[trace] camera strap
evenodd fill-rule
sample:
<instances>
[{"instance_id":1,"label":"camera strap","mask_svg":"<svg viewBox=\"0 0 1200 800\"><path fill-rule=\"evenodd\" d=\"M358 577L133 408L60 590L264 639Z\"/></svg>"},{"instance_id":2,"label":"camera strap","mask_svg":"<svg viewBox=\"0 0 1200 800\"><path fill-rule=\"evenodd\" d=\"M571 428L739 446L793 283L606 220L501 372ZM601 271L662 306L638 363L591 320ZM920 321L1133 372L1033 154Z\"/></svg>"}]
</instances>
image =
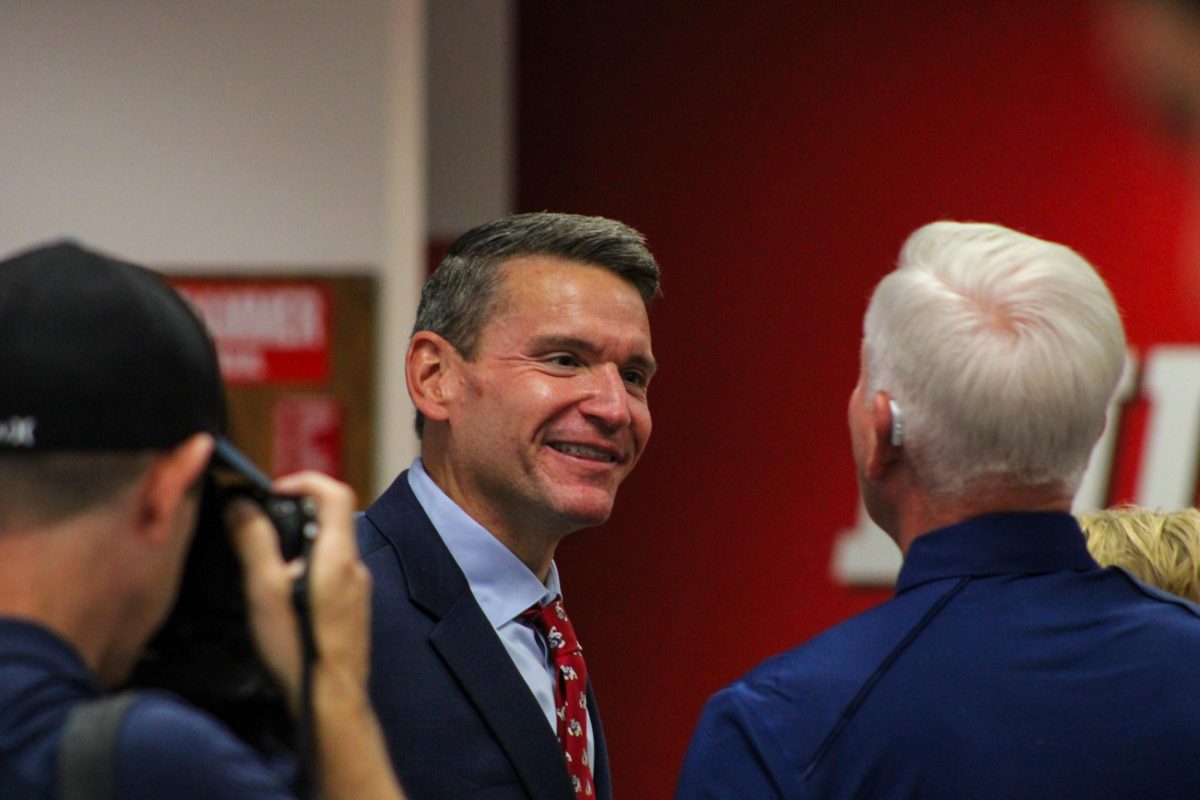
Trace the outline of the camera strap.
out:
<instances>
[{"instance_id":1,"label":"camera strap","mask_svg":"<svg viewBox=\"0 0 1200 800\"><path fill-rule=\"evenodd\" d=\"M300 629L302 650L300 711L297 723L297 770L295 790L298 798L310 798L316 796L314 784L314 768L317 762L316 734L312 692L312 673L318 654L312 624L308 590L308 574L306 565L305 571L292 584L292 603L297 615Z\"/></svg>"},{"instance_id":2,"label":"camera strap","mask_svg":"<svg viewBox=\"0 0 1200 800\"><path fill-rule=\"evenodd\" d=\"M79 703L69 713L59 746L55 779L56 794L59 800L117 800L116 769L117 739L120 726L129 708L137 698L137 692L128 691L117 694Z\"/></svg>"}]
</instances>

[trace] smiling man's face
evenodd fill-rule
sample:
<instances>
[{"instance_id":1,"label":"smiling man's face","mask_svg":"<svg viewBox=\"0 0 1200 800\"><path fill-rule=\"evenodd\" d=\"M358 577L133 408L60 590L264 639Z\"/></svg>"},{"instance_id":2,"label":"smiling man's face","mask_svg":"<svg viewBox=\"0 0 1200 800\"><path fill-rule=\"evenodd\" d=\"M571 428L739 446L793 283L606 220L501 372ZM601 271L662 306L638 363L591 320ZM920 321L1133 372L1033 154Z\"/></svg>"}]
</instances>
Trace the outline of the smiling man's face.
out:
<instances>
[{"instance_id":1,"label":"smiling man's face","mask_svg":"<svg viewBox=\"0 0 1200 800\"><path fill-rule=\"evenodd\" d=\"M482 329L474 359L461 362L461 381L448 414L452 497L483 526L502 536L559 536L604 522L610 514L618 487L638 461L652 430L646 392L655 368L646 307L637 289L618 275L601 267L545 256L515 258L504 264L495 311Z\"/></svg>"}]
</instances>

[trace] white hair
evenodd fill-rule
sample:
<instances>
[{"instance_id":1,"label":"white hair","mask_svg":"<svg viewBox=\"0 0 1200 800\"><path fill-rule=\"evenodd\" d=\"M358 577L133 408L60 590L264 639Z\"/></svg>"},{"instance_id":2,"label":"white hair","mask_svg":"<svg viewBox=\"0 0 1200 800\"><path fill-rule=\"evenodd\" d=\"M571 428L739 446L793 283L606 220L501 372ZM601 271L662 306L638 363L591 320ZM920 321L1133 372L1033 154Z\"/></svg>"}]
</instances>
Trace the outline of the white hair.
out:
<instances>
[{"instance_id":1,"label":"white hair","mask_svg":"<svg viewBox=\"0 0 1200 800\"><path fill-rule=\"evenodd\" d=\"M998 481L1006 486L1054 487L1073 495L1104 424L1107 406L1122 371L1126 345L1120 316L1106 284L1088 263L1071 249L995 225L942 221L918 228L902 247L897 268L877 285L865 317L863 355L870 397L883 390L903 409L905 432L905 450L922 483L932 494L955 498Z\"/></svg>"}]
</instances>

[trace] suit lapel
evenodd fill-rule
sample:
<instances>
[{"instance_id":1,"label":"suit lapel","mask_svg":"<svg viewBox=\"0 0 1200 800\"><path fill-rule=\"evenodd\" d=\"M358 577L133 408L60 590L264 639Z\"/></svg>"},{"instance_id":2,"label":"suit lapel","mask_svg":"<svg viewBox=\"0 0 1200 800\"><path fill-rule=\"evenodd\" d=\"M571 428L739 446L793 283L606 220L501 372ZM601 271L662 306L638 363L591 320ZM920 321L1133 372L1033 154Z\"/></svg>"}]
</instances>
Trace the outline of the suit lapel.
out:
<instances>
[{"instance_id":1,"label":"suit lapel","mask_svg":"<svg viewBox=\"0 0 1200 800\"><path fill-rule=\"evenodd\" d=\"M532 797L574 800L560 747L554 734L533 697L492 628L468 591L444 616L431 637L431 643L457 678L507 754Z\"/></svg>"},{"instance_id":2,"label":"suit lapel","mask_svg":"<svg viewBox=\"0 0 1200 800\"><path fill-rule=\"evenodd\" d=\"M590 714L594 739L595 763L593 767L593 779L596 790L596 795L599 800L611 800L612 796L611 778L605 738L592 683L589 678L587 688L588 708Z\"/></svg>"},{"instance_id":3,"label":"suit lapel","mask_svg":"<svg viewBox=\"0 0 1200 800\"><path fill-rule=\"evenodd\" d=\"M509 758L531 798L539 800L575 800L557 739L496 633L475 600L463 574L412 493L404 472L366 514L398 553L413 601L438 621L429 640Z\"/></svg>"}]
</instances>

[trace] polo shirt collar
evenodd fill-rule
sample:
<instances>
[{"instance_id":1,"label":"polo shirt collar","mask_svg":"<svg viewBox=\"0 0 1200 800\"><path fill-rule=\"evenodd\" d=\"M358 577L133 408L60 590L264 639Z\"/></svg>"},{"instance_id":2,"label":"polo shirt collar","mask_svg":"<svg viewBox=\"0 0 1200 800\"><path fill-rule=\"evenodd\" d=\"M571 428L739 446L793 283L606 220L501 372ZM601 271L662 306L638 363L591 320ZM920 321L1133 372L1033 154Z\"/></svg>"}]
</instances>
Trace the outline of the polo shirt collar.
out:
<instances>
[{"instance_id":1,"label":"polo shirt collar","mask_svg":"<svg viewBox=\"0 0 1200 800\"><path fill-rule=\"evenodd\" d=\"M1085 538L1074 517L1066 512L1010 512L983 515L921 535L912 543L895 585L897 594L924 583L947 578L1009 574L1027 574L1066 570L1091 570L1100 568L1087 551Z\"/></svg>"}]
</instances>

